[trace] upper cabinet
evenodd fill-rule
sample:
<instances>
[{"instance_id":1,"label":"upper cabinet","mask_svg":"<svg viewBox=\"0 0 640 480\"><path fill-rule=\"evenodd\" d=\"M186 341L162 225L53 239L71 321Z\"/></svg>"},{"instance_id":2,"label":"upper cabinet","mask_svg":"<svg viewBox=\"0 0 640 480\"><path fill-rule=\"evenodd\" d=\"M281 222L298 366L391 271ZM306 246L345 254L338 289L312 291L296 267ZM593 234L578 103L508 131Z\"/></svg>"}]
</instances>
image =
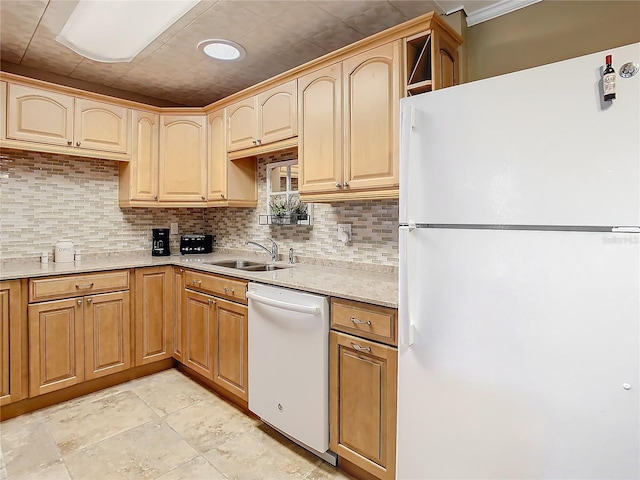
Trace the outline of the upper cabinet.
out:
<instances>
[{"instance_id":1,"label":"upper cabinet","mask_svg":"<svg viewBox=\"0 0 640 480\"><path fill-rule=\"evenodd\" d=\"M226 136L224 110L220 110L208 115L208 131L209 153L208 176L208 200L212 202L223 202L227 200L227 164L228 160L225 140Z\"/></svg>"},{"instance_id":2,"label":"upper cabinet","mask_svg":"<svg viewBox=\"0 0 640 480\"><path fill-rule=\"evenodd\" d=\"M302 197L310 201L327 201L392 197L398 195L398 112L401 93L400 78L400 41L395 41L348 58L339 64L332 65L299 78L299 162L302 180L299 189Z\"/></svg>"},{"instance_id":3,"label":"upper cabinet","mask_svg":"<svg viewBox=\"0 0 640 480\"><path fill-rule=\"evenodd\" d=\"M234 151L257 146L297 136L297 102L296 81L294 80L277 86L257 95L235 103L227 107L228 127L228 134L227 151Z\"/></svg>"},{"instance_id":4,"label":"upper cabinet","mask_svg":"<svg viewBox=\"0 0 640 480\"><path fill-rule=\"evenodd\" d=\"M405 38L406 76L406 95L410 96L452 86L459 83L459 69L457 48L461 43L461 39L446 29L440 27L435 22L430 29Z\"/></svg>"},{"instance_id":5,"label":"upper cabinet","mask_svg":"<svg viewBox=\"0 0 640 480\"><path fill-rule=\"evenodd\" d=\"M88 149L121 153L128 153L130 145L129 127L130 123L130 110L123 107L81 98L77 98L75 109L75 129L74 134L75 146Z\"/></svg>"},{"instance_id":6,"label":"upper cabinet","mask_svg":"<svg viewBox=\"0 0 640 480\"><path fill-rule=\"evenodd\" d=\"M37 142L63 146L73 146L74 97L57 93L19 85L8 84L7 138L32 142Z\"/></svg>"},{"instance_id":7,"label":"upper cabinet","mask_svg":"<svg viewBox=\"0 0 640 480\"><path fill-rule=\"evenodd\" d=\"M338 63L303 76L298 80L299 110L299 168L300 176L299 191L302 196L307 193L330 191L340 187L342 183L343 134L342 123L342 64Z\"/></svg>"},{"instance_id":8,"label":"upper cabinet","mask_svg":"<svg viewBox=\"0 0 640 480\"><path fill-rule=\"evenodd\" d=\"M158 160L159 124L160 118L158 114L135 110L133 114L132 145L132 156L129 165L130 169L125 166L121 166L121 171L126 167L130 172L129 188L121 186L121 194L129 190L129 199L136 201L158 201Z\"/></svg>"},{"instance_id":9,"label":"upper cabinet","mask_svg":"<svg viewBox=\"0 0 640 480\"><path fill-rule=\"evenodd\" d=\"M175 201L205 201L207 185L207 134L206 117L199 115L162 115L160 123L159 164L159 200L168 202Z\"/></svg>"},{"instance_id":10,"label":"upper cabinet","mask_svg":"<svg viewBox=\"0 0 640 480\"><path fill-rule=\"evenodd\" d=\"M43 144L59 147L61 153L76 154L84 150L95 151L96 153L82 152L86 155L102 156L101 153L122 154L122 160L130 153L130 110L121 106L73 96L17 84L9 84L7 96L7 120L6 139Z\"/></svg>"}]
</instances>

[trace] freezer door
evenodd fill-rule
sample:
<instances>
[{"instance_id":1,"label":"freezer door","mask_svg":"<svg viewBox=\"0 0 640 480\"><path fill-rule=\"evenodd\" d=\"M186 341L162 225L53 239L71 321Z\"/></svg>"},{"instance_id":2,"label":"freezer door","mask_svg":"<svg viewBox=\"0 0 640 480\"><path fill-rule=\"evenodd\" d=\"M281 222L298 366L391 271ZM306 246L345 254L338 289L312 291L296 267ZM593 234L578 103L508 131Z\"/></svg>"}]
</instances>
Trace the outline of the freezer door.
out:
<instances>
[{"instance_id":1,"label":"freezer door","mask_svg":"<svg viewBox=\"0 0 640 480\"><path fill-rule=\"evenodd\" d=\"M605 479L640 478L640 345L640 245L637 234L418 229L405 233L407 262L401 265L401 275L407 277L400 299L400 339L405 339L409 321L415 325L413 345L399 344L398 479L456 478L473 479Z\"/></svg>"},{"instance_id":2,"label":"freezer door","mask_svg":"<svg viewBox=\"0 0 640 480\"><path fill-rule=\"evenodd\" d=\"M405 222L448 224L564 225L592 226L640 225L640 74L630 78L617 77L617 98L609 103L601 100L601 69L607 53L612 53L616 68L629 61L640 62L640 43L603 52L403 99L402 104L400 221Z\"/></svg>"}]
</instances>

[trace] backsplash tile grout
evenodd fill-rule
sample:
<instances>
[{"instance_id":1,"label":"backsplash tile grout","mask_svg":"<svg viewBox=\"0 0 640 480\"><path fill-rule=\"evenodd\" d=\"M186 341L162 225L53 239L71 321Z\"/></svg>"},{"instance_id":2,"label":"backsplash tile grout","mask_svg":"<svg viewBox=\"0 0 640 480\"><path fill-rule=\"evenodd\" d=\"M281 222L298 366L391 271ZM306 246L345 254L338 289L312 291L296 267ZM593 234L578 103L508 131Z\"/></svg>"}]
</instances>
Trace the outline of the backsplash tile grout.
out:
<instances>
[{"instance_id":1,"label":"backsplash tile grout","mask_svg":"<svg viewBox=\"0 0 640 480\"><path fill-rule=\"evenodd\" d=\"M259 208L120 208L118 204L118 165L116 161L80 158L53 154L5 149L1 152L6 158L0 162L0 248L0 259L35 258L44 250L51 255L56 241L65 238L73 241L76 248L89 255L125 251L151 251L151 227L169 227L171 222L178 222L180 234L197 232L212 233L217 237L214 248L253 251L243 243L250 239L262 241L271 236L277 242L284 257L288 256L288 248L294 248L294 255L318 261L323 259L395 267L398 263L398 201L388 200L314 205L314 223L312 227L259 225L259 214L266 214L266 166L269 162L296 157L291 152L266 156L258 160L259 186ZM345 245L337 240L336 223L352 223L352 241ZM174 234L171 239L172 252L178 252L179 236Z\"/></svg>"}]
</instances>

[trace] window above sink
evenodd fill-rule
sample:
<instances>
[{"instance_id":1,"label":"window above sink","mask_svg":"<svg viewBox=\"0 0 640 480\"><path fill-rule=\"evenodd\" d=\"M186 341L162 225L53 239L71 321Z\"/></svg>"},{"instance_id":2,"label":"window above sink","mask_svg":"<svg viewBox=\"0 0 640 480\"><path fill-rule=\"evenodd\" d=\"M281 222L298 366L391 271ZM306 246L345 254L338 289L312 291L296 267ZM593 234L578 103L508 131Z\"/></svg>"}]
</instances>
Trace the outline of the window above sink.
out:
<instances>
[{"instance_id":1,"label":"window above sink","mask_svg":"<svg viewBox=\"0 0 640 480\"><path fill-rule=\"evenodd\" d=\"M307 226L312 225L312 216L313 204L308 204L300 201L298 189L298 168L297 159L273 163L266 165L267 189L267 215L260 215L260 225L302 225Z\"/></svg>"}]
</instances>

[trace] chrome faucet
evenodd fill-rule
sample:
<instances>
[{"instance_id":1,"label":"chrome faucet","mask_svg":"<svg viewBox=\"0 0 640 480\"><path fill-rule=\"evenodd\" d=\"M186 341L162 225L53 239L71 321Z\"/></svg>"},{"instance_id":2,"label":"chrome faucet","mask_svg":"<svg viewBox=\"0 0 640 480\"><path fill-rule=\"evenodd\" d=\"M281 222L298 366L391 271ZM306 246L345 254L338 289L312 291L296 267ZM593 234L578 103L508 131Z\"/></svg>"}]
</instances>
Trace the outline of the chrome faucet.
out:
<instances>
[{"instance_id":1,"label":"chrome faucet","mask_svg":"<svg viewBox=\"0 0 640 480\"><path fill-rule=\"evenodd\" d=\"M269 238L267 239L272 242L272 246L271 250L259 243L254 241L246 241L245 244L246 245L252 244L261 248L267 252L271 255L271 260L272 262L276 262L278 258L278 247L276 243L273 239Z\"/></svg>"}]
</instances>

